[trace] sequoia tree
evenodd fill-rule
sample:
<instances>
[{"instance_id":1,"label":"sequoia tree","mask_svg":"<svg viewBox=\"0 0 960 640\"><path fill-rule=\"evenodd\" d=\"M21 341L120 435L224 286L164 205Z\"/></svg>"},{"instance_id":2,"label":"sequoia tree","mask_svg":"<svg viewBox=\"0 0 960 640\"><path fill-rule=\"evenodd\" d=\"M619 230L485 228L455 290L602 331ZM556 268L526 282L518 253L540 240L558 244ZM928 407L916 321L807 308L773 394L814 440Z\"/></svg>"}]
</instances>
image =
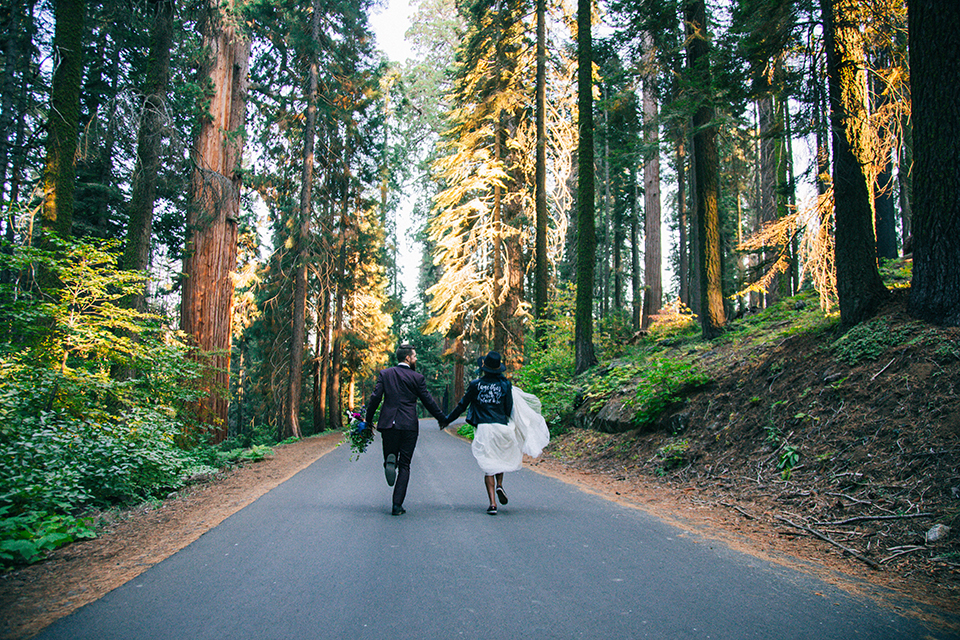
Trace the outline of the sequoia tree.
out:
<instances>
[{"instance_id":1,"label":"sequoia tree","mask_svg":"<svg viewBox=\"0 0 960 640\"><path fill-rule=\"evenodd\" d=\"M696 93L696 109L693 116L694 178L697 241L694 249L699 260L700 288L700 320L703 336L708 339L719 336L726 321L722 289L722 260L720 242L719 196L719 161L715 112L709 92L712 85L705 4L704 0L692 0L684 4L684 19L688 32L687 51L691 85Z\"/></svg>"},{"instance_id":2,"label":"sequoia tree","mask_svg":"<svg viewBox=\"0 0 960 640\"><path fill-rule=\"evenodd\" d=\"M207 397L200 399L199 419L209 425L215 443L227 437L228 401L227 397L233 305L233 271L236 265L241 178L242 137L248 81L250 43L239 31L232 3L222 6L212 3L207 5L201 26L206 57L199 71L201 83L209 83L212 93L192 150L193 169L188 210L181 311L181 327L193 340L207 368L205 378Z\"/></svg>"}]
</instances>

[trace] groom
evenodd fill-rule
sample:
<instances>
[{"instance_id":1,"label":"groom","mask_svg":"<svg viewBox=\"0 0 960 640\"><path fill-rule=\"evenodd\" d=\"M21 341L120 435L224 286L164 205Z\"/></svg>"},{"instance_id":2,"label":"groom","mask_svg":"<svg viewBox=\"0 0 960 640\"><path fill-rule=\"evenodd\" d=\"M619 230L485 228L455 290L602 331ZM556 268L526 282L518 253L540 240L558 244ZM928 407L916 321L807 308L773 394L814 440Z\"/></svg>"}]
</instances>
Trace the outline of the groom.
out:
<instances>
[{"instance_id":1,"label":"groom","mask_svg":"<svg viewBox=\"0 0 960 640\"><path fill-rule=\"evenodd\" d=\"M374 390L367 404L365 421L372 426L375 413L382 400L383 404L376 427L380 431L383 448L385 474L388 485L394 486L392 515L399 516L406 512L403 507L409 476L410 464L418 438L419 422L416 405L418 398L444 429L447 425L444 413L427 389L424 376L416 370L416 350L410 344L401 344L396 353L397 365L379 372Z\"/></svg>"}]
</instances>

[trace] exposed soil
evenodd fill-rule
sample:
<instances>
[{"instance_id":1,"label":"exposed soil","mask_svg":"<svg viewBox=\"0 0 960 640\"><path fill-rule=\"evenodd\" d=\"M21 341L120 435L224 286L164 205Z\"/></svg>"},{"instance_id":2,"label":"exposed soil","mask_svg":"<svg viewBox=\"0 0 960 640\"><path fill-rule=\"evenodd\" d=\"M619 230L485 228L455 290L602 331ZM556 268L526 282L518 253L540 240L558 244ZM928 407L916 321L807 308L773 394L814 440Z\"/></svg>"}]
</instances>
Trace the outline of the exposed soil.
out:
<instances>
[{"instance_id":1,"label":"exposed soil","mask_svg":"<svg viewBox=\"0 0 960 640\"><path fill-rule=\"evenodd\" d=\"M553 441L542 459L527 462L528 467L653 514L705 537L719 539L741 550L815 574L833 584L929 621L938 638L960 633L960 330L919 325L905 314L898 298L883 313L894 327L911 327L912 335L874 359L852 366L839 364L835 354L823 348L824 337L786 337L774 346L725 345L695 356L712 368L715 382L665 414L653 432L609 434L577 428ZM143 573L337 446L341 435L334 433L280 446L265 461L234 469L172 497L157 508L143 507L116 515L99 538L74 544L54 552L45 561L0 577L0 637L26 639L57 619ZM786 445L797 447L800 457L787 480L776 467ZM945 540L927 543L924 535L936 523L952 527ZM662 453L671 444L674 455Z\"/></svg>"}]
</instances>

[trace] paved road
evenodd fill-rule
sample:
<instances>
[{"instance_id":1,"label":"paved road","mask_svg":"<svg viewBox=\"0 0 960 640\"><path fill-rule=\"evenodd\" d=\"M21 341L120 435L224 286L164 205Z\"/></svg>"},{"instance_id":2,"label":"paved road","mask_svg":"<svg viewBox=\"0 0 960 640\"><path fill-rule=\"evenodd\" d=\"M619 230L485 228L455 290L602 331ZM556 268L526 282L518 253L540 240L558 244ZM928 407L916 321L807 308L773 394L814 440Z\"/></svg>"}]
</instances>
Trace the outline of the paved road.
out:
<instances>
[{"instance_id":1,"label":"paved road","mask_svg":"<svg viewBox=\"0 0 960 640\"><path fill-rule=\"evenodd\" d=\"M404 517L389 516L390 493L383 479L377 441L359 461L350 461L349 449L340 447L146 573L44 630L39 639L261 640L312 639L611 639L615 638L836 639L948 638L952 636L815 580L677 530L647 514L609 502L528 470L506 476L510 503L495 517L485 514L486 500L480 473L464 441L436 430L436 422L424 420L413 468Z\"/></svg>"}]
</instances>

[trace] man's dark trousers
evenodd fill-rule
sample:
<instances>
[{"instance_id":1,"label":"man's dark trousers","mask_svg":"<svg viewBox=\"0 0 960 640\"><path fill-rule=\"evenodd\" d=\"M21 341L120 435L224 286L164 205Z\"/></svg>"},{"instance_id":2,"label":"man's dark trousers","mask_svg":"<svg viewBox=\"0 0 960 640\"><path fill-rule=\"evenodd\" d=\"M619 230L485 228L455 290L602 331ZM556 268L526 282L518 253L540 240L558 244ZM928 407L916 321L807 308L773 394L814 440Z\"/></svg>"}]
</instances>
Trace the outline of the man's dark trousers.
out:
<instances>
[{"instance_id":1,"label":"man's dark trousers","mask_svg":"<svg viewBox=\"0 0 960 640\"><path fill-rule=\"evenodd\" d=\"M391 452L396 456L397 464L397 477L394 485L393 500L393 505L403 505L407 489L410 472L410 465L418 437L418 431L414 430L399 429L395 427L381 431L384 461Z\"/></svg>"}]
</instances>

